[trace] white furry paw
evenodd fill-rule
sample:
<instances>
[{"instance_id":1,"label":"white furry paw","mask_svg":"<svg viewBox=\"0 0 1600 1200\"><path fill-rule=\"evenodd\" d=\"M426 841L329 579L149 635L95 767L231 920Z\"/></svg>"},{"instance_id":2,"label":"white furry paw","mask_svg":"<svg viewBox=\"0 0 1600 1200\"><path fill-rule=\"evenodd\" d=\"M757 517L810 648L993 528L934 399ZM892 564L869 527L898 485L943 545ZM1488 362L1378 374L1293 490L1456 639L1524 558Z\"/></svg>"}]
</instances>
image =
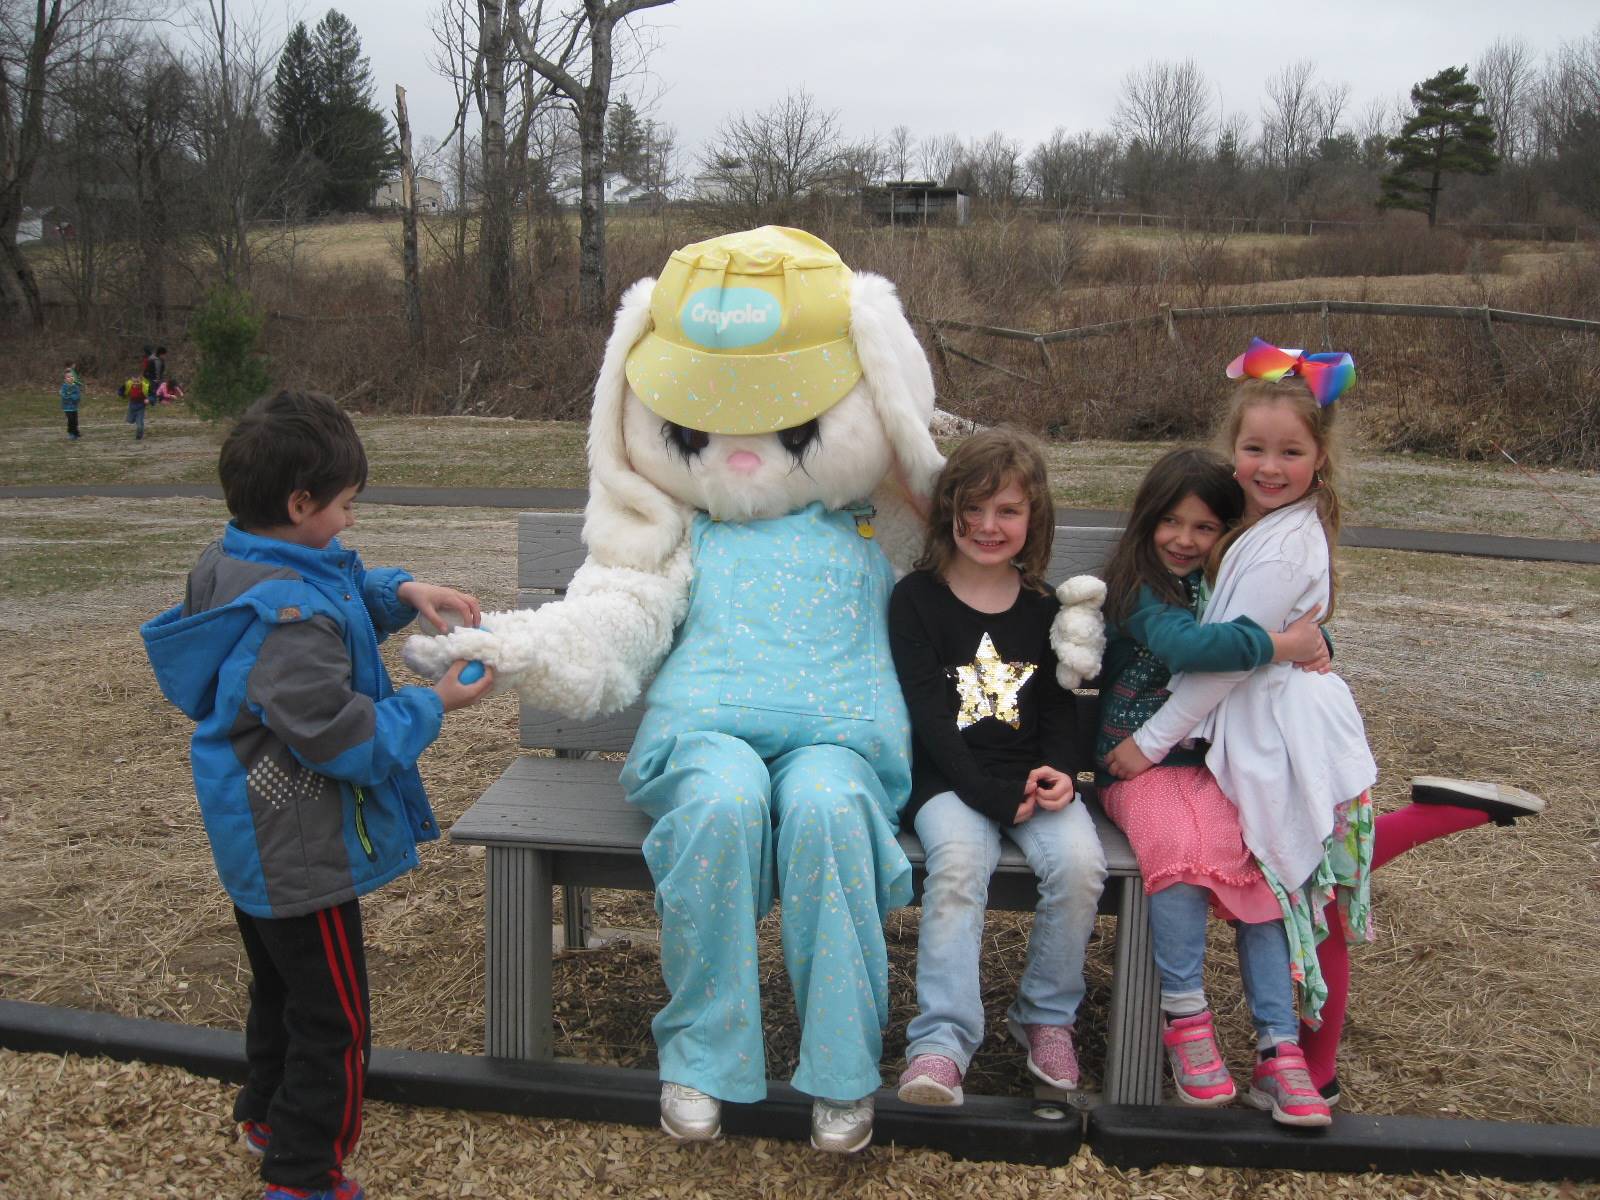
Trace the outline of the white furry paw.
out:
<instances>
[{"instance_id":1,"label":"white furry paw","mask_svg":"<svg viewBox=\"0 0 1600 1200\"><path fill-rule=\"evenodd\" d=\"M1106 591L1103 581L1089 574L1070 578L1057 588L1056 595L1062 606L1052 622L1051 643L1057 657L1057 680L1064 688L1076 688L1099 673L1105 642L1104 617L1100 610Z\"/></svg>"},{"instance_id":2,"label":"white furry paw","mask_svg":"<svg viewBox=\"0 0 1600 1200\"><path fill-rule=\"evenodd\" d=\"M489 631L481 628L461 627L439 636L410 636L402 649L402 657L409 668L425 678L436 681L445 674L456 660L480 661L487 666L499 668L499 639Z\"/></svg>"}]
</instances>

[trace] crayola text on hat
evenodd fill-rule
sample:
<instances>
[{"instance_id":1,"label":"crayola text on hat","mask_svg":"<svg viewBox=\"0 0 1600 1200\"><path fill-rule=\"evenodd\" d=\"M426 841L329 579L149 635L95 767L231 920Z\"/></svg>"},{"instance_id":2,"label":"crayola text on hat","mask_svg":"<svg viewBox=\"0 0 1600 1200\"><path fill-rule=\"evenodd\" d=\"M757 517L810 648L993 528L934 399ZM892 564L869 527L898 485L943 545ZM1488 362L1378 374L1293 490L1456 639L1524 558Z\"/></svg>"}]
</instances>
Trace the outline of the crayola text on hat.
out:
<instances>
[{"instance_id":1,"label":"crayola text on hat","mask_svg":"<svg viewBox=\"0 0 1600 1200\"><path fill-rule=\"evenodd\" d=\"M703 432L733 435L768 433L803 424L830 408L860 381L862 370L849 334L851 273L830 245L803 231L772 225L699 242L672 253L651 294L652 329L631 349L626 362L627 381L646 407L662 418Z\"/></svg>"}]
</instances>

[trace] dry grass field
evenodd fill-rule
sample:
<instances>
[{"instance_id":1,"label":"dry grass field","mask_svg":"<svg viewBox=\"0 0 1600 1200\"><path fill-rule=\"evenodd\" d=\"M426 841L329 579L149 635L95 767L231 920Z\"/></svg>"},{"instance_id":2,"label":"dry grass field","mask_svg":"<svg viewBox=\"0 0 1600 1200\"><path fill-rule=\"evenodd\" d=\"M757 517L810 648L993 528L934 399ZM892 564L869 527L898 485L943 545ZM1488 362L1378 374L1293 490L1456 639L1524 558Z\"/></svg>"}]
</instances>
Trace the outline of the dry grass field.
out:
<instances>
[{"instance_id":1,"label":"dry grass field","mask_svg":"<svg viewBox=\"0 0 1600 1200\"><path fill-rule=\"evenodd\" d=\"M1379 942L1356 953L1357 982L1341 1071L1352 1110L1599 1125L1600 847L1600 568L1348 550L1336 634L1339 670L1355 688L1381 768L1380 807L1402 803L1409 775L1433 772L1503 780L1541 792L1552 806L1541 820L1462 834L1399 859L1375 878ZM180 597L186 568L226 517L216 501L0 499L0 940L0 996L233 1029L243 1019L245 972L227 901L215 883L186 768L187 722L159 697L138 640L136 624ZM712 1147L673 1147L652 1130L371 1105L366 1140L351 1167L375 1196L881 1197L934 1195L1148 1197L1571 1197L1600 1195L1600 1189L1458 1178L1402 1179L1188 1168L1117 1172L1085 1152L1056 1170L960 1162L882 1145L852 1162L822 1160L802 1145L747 1138ZM0 1197L255 1196L251 1162L230 1146L229 1089L170 1069L0 1053ZM478 853L444 843L424 848L422 867L365 902L377 1043L465 1053L481 1052L483 871ZM648 1020L662 999L648 896L599 892L597 923L623 932L599 948L564 954L557 967L559 1052L590 1061L651 1066ZM581 431L573 427L366 417L359 422L374 459L372 483L581 483ZM142 445L92 409L84 442L67 447L44 400L14 396L0 460L5 482L207 480L217 432L176 411L158 411ZM1513 471L1365 455L1356 477L1357 510L1434 526L1455 519L1503 532L1582 537L1540 489ZM399 563L504 607L514 596L515 514L503 510L366 507L349 540L370 564ZM517 753L514 700L499 698L452 717L422 768L445 828ZM1026 1094L1018 1056L996 1030L1020 969L1026 918L994 916L985 942L985 995L992 1029L971 1074L974 1089ZM1061 502L1109 506L1125 499L1153 447L1073 443L1055 451ZM890 917L893 1010L883 1071L893 1077L913 1003L915 910ZM764 932L769 1070L786 1076L797 1048L774 927ZM1243 1072L1250 1038L1225 939L1217 935L1208 985L1220 999L1225 1051ZM1099 1077L1109 960L1097 939L1081 1029L1086 1071ZM1573 472L1539 477L1590 516L1600 512L1600 483Z\"/></svg>"}]
</instances>

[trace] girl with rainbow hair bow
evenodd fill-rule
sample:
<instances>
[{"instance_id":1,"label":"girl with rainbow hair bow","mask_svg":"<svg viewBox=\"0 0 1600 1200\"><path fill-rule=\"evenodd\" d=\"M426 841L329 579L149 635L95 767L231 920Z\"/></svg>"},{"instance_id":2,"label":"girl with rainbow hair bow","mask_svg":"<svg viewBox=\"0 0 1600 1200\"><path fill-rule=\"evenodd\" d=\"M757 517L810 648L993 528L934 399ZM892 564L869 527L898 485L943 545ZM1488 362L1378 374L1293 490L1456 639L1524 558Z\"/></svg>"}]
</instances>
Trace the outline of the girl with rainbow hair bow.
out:
<instances>
[{"instance_id":1,"label":"girl with rainbow hair bow","mask_svg":"<svg viewBox=\"0 0 1600 1200\"><path fill-rule=\"evenodd\" d=\"M1280 902L1302 1017L1298 1041L1265 1048L1255 1065L1249 1099L1284 1124L1324 1124L1340 1090L1333 1071L1348 994L1348 941L1370 940L1369 883L1371 869L1424 841L1495 819L1502 822L1543 809L1542 800L1514 789L1450 780L1415 780L1413 805L1375 820L1369 791L1378 774L1353 697L1336 674L1292 670L1283 662L1251 670L1179 674L1169 679L1170 697L1133 734L1107 754L1106 768L1120 780L1133 780L1181 744L1200 740L1211 776L1237 809L1240 834ZM1244 519L1216 545L1208 572L1215 586L1199 620L1204 627L1246 618L1273 633L1310 614L1331 615L1336 593L1331 553L1340 529L1334 404L1355 379L1349 354L1306 354L1256 340L1226 371L1239 380L1219 438L1244 496ZM1197 1049L1178 1043L1187 1032L1169 1020L1164 1040L1175 1057ZM1223 1072L1213 1039L1206 1051ZM1219 1085L1215 1092L1225 1101L1232 1089Z\"/></svg>"}]
</instances>

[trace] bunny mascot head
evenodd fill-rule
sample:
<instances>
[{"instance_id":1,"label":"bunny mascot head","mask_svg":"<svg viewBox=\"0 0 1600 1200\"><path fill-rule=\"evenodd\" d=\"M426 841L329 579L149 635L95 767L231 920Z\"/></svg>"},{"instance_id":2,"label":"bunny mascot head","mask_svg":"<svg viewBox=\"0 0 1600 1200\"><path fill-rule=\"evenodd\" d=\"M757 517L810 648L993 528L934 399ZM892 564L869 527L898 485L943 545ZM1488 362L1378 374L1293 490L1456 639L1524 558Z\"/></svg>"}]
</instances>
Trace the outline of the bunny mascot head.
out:
<instances>
[{"instance_id":1,"label":"bunny mascot head","mask_svg":"<svg viewBox=\"0 0 1600 1200\"><path fill-rule=\"evenodd\" d=\"M435 677L457 657L483 660L528 703L585 717L629 705L652 674L645 714L621 780L629 798L654 818L644 851L656 882L664 974L673 998L656 1018L664 1129L677 1138L710 1138L720 1133L720 1100L756 1101L766 1094L754 928L782 883L784 947L803 1035L794 1086L815 1096L812 1141L822 1149L857 1150L869 1139L888 989L882 913L909 900L910 869L894 835L909 789L909 722L887 647L886 608L896 562L904 570L922 545L924 498L942 461L928 430L934 400L931 373L889 282L850 270L827 244L800 230L766 227L693 244L673 253L658 279L640 281L625 292L596 386L589 441L591 484L583 536L589 552L565 599L534 611L485 615L481 628L411 640L407 661Z\"/></svg>"}]
</instances>

